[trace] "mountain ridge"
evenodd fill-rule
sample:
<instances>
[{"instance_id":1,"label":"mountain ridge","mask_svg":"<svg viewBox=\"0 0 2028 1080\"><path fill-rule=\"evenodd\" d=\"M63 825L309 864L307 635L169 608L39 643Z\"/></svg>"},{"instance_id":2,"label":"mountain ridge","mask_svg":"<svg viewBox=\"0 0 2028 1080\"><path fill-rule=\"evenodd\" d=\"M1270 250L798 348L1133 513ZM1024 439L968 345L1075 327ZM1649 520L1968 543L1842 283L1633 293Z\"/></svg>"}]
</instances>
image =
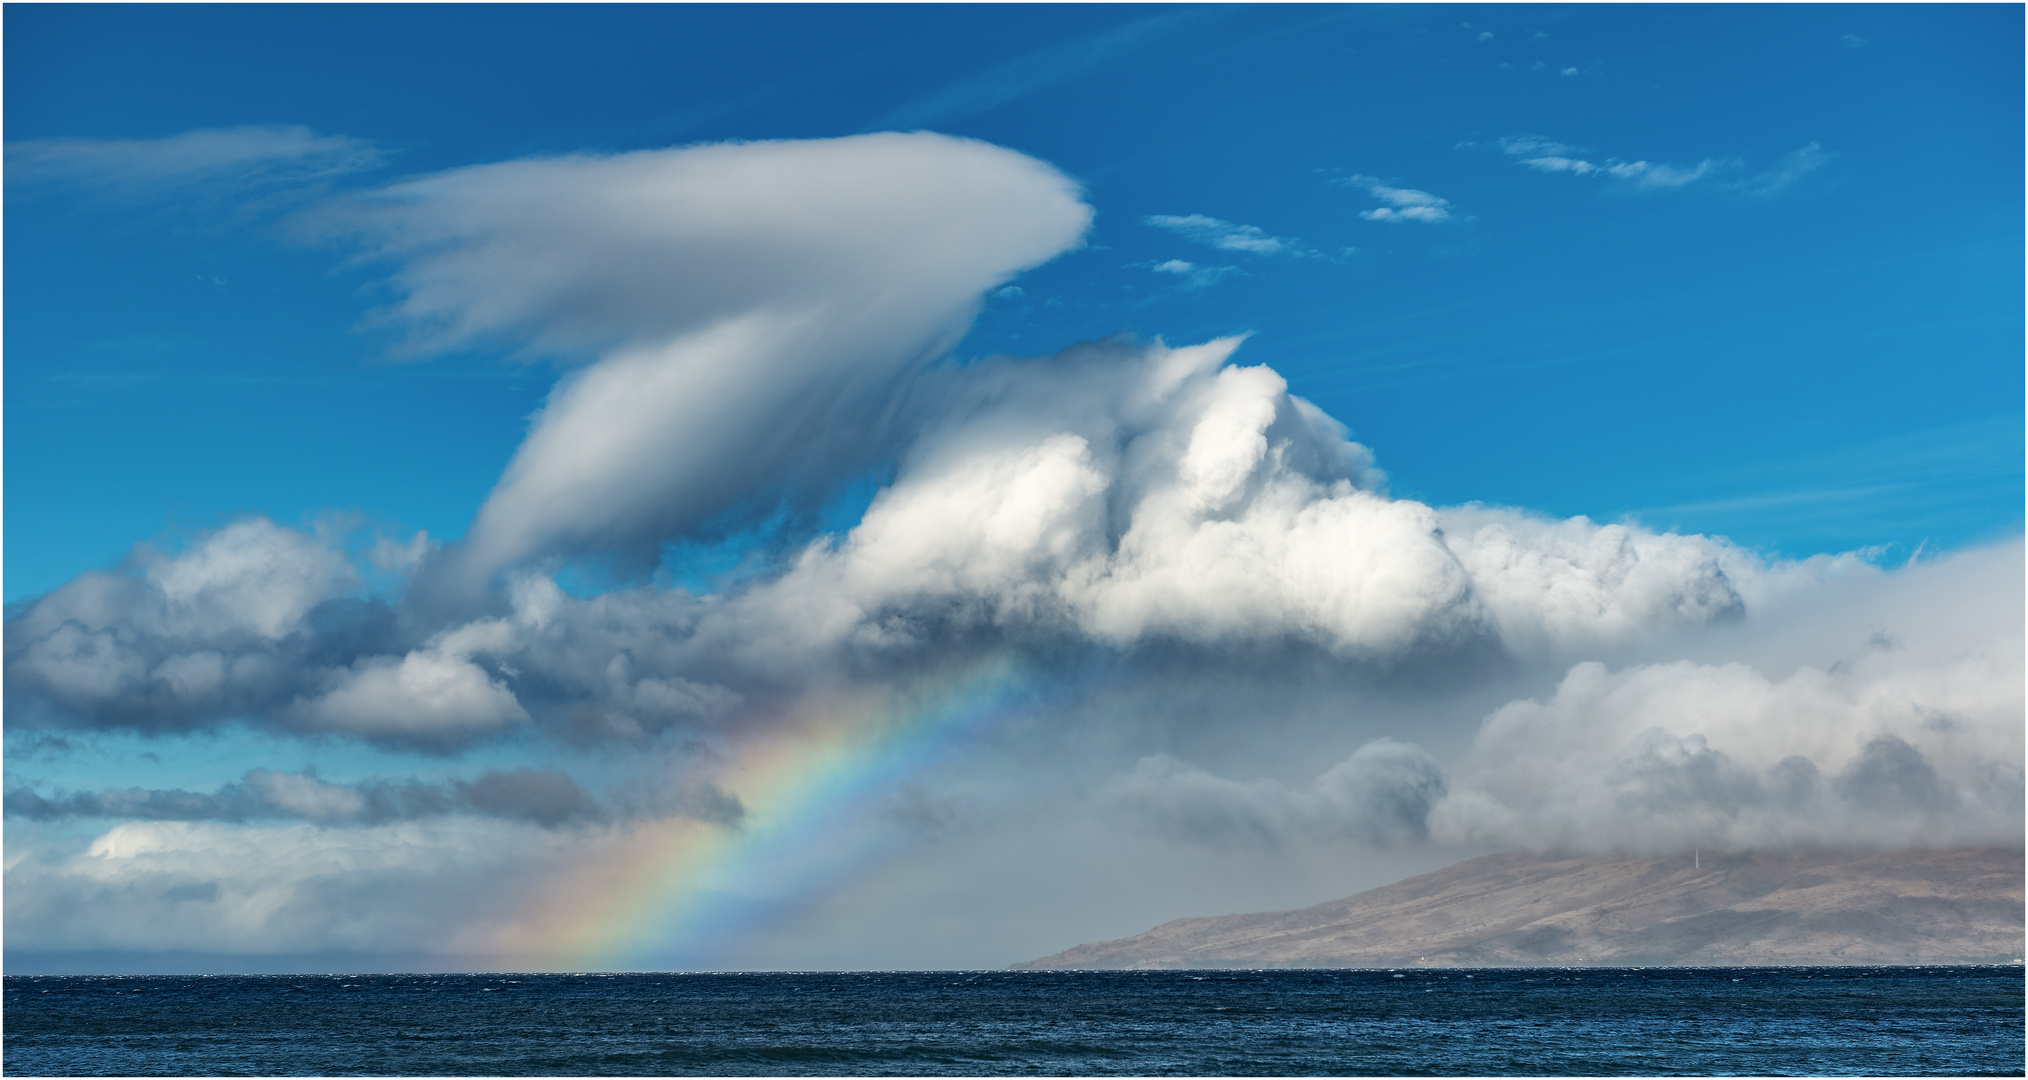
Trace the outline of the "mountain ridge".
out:
<instances>
[{"instance_id":1,"label":"mountain ridge","mask_svg":"<svg viewBox=\"0 0 2028 1080\"><path fill-rule=\"evenodd\" d=\"M2016 847L1982 847L1881 852L1813 850L1722 855L1644 856L1491 855L1301 910L1177 919L1132 937L1085 944L1014 968L1439 967L1598 964L1641 966L2020 962L2023 952L2023 851Z\"/></svg>"}]
</instances>

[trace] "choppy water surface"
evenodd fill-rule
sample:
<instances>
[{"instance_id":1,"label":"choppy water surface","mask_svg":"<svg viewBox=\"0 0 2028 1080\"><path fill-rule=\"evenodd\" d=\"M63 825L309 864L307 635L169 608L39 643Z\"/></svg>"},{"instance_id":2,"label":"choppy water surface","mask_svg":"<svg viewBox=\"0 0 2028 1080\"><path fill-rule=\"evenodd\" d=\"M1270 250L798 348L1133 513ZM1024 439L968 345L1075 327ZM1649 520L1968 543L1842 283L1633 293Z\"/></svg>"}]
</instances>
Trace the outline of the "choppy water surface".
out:
<instances>
[{"instance_id":1,"label":"choppy water surface","mask_svg":"<svg viewBox=\"0 0 2028 1080\"><path fill-rule=\"evenodd\" d=\"M2024 984L2021 966L1916 968L1602 969L1193 972L1042 972L60 977L7 977L0 1065L7 1074L487 1074L491 1075L790 1074L1822 1074L2022 1075L2024 1063Z\"/></svg>"}]
</instances>

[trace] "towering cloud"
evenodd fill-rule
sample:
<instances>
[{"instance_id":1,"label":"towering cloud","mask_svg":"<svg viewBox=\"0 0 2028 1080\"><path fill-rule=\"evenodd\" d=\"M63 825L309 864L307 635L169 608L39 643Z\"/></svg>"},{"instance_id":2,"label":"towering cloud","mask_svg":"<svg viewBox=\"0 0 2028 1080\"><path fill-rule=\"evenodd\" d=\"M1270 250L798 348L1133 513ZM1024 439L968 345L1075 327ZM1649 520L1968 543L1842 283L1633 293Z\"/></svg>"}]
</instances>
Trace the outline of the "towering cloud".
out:
<instances>
[{"instance_id":1,"label":"towering cloud","mask_svg":"<svg viewBox=\"0 0 2028 1080\"><path fill-rule=\"evenodd\" d=\"M746 698L794 691L823 672L925 662L954 649L1186 649L1219 666L1225 649L1318 649L1348 665L1383 666L1486 649L1523 659L1554 659L1739 617L1744 603L1735 582L1767 575L1761 563L1719 541L1480 509L1445 512L1387 495L1371 454L1267 368L1232 365L1236 339L1183 348L1116 342L1078 347L1054 357L937 370L916 388L927 424L903 450L896 475L846 535L818 537L771 576L716 597L645 586L580 600L536 573L514 575L507 613L401 630L383 603L351 597L348 564L316 539L260 521L240 523L134 575L91 574L36 603L10 624L9 689L29 710L95 726L158 728L215 725L250 712L279 727L446 750L535 724L578 741L735 721Z\"/></svg>"}]
</instances>

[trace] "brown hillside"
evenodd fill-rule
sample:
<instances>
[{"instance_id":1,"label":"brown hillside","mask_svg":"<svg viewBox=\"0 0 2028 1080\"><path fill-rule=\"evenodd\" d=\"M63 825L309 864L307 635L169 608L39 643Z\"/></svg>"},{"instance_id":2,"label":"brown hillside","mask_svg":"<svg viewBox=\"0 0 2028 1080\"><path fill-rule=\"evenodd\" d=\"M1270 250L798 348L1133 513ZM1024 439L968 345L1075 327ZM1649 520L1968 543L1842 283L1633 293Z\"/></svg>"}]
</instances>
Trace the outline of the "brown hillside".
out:
<instances>
[{"instance_id":1,"label":"brown hillside","mask_svg":"<svg viewBox=\"0 0 2028 1080\"><path fill-rule=\"evenodd\" d=\"M2023 852L2019 847L1861 853L1816 851L1723 856L1669 857L1500 855L1470 860L1436 872L1300 911L1178 919L1131 938L1082 945L1016 968L1147 968L1567 965L1728 965L2018 962L2023 954Z\"/></svg>"}]
</instances>

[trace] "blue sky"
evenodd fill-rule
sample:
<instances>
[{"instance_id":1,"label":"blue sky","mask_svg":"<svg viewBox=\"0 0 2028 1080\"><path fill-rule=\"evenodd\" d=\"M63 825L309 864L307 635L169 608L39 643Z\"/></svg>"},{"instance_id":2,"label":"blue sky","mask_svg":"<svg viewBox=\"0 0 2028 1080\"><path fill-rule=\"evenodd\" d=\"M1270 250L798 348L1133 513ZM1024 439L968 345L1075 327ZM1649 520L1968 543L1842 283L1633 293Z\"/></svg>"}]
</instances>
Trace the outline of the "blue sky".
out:
<instances>
[{"instance_id":1,"label":"blue sky","mask_svg":"<svg viewBox=\"0 0 2028 1080\"><path fill-rule=\"evenodd\" d=\"M1914 642L1946 620L1909 595L2011 597L1988 623L2017 636L2023 491L2022 10L2017 6L153 6L13 5L6 10L5 600L10 692L9 792L199 791L249 837L255 772L434 784L430 814L492 814L462 778L566 770L602 829L653 806L651 770L740 792L695 749L797 715L819 690L736 651L654 660L636 639L601 645L637 665L621 697L566 689L586 654L483 635L556 633L526 581L552 581L607 630L616 604L671 605L661 635L735 610L760 650L762 609L813 625L845 596L867 621L804 660L869 693L1009 649L1041 685L1082 687L1096 663L1118 715L1060 709L897 789L924 806L968 806L992 837L1034 806L1072 807L1049 834L1093 865L1124 865L1091 824L1128 811L1154 822L1150 874L1197 905L1173 912L1137 894L1022 931L1039 952L1175 914L1308 901L1514 839L1431 812L1427 850L1371 839L1350 877L1178 833L1175 798L1265 776L1244 811L1314 845L1325 765L1390 761L1373 740L1411 740L1455 790L1493 783L1484 718L1507 701L1597 725L1599 747L1632 747L1593 707L1559 702L1587 662L1637 685L1667 664L1748 665L1778 698L1799 664L1825 670L1874 632ZM813 352L726 363L752 384L717 407L702 389L661 423L732 429L679 466L664 443L602 471L574 457L607 423L568 395L626 368L626 348L704 348L628 298L666 273L671 311L745 265L636 249L627 233L538 238L539 218L618 200L623 163L708 160L632 153L781 139L782 221L831 193L823 169L890 168L895 190L966 160L1010 186L942 219L872 200L836 219L979 233L946 272L877 263L939 300L862 296L872 314ZM1086 571L902 586L881 567L986 566L1004 535L937 555L935 544L1027 496L1008 471L1080 439L1115 517L1167 499L1104 440L1134 427L1175 450L1226 412L1141 417L1126 387L1176 349L1239 336L1231 365L1265 365L1366 450L1210 352L1186 381L1209 402L1276 401L1264 439L1310 499L1363 539L1419 530L1448 540L1461 585L1378 539L1376 582L1416 581L1431 609L1383 632L1371 581L1341 608L1291 615L1337 578L1301 586L1272 617L1246 607L1269 577L1222 592L1084 596L1048 632L1007 629L1039 588L1063 598ZM162 687L242 646L296 674L210 700L128 697L34 651L66 626L138 642ZM1006 962L962 948L856 952L811 917L752 931L743 963ZM998 880L917 837L807 911L863 910L900 881ZM347 711L398 671L435 672L470 699L450 735ZM120 579L230 608L237 629L162 630L169 615L84 615L92 582ZM105 803L9 816L9 844L46 853L51 875L122 817ZM1914 741L1944 775L1974 751L2018 764L2018 671L1946 711L2014 733L1954 749ZM529 280L496 295L444 253L524 228ZM712 719L601 743L584 717L643 709L648 683ZM999 613L909 657L853 651L931 610ZM550 161L523 217L472 227L495 180ZM74 950L218 949L188 927L152 942L63 931ZM1501 585L1547 560L1573 567L1599 599L1575 617L1565 584ZM1192 877L1201 841L1246 864L1254 891ZM1282 726L1254 743L1200 714L1233 700ZM1918 667L1991 651L1991 636L1894 654ZM524 504L582 494L582 527L529 521ZM363 838L386 822L274 809L260 811ZM1022 794L1022 769L1069 759L1065 791ZM1107 424L1043 429L1094 401L1118 405ZM262 946L280 954L357 948L315 934ZM1872 751L1843 743L1815 759L1831 776ZM562 299L551 314L498 313L507 296ZM893 130L975 141L826 142ZM669 180L697 206L745 195ZM976 507L945 480L964 473L995 494ZM1051 368L1008 363L1106 339ZM989 442L1010 455L974 474L967 453ZM275 616L262 598L300 586L306 600ZM1195 664L1213 682L1187 693L1172 674ZM852 259L890 241L869 223ZM1005 839L1005 868L1041 855ZM872 269L825 287L853 297Z\"/></svg>"},{"instance_id":2,"label":"blue sky","mask_svg":"<svg viewBox=\"0 0 2028 1080\"><path fill-rule=\"evenodd\" d=\"M926 127L1008 145L1056 164L1087 185L1099 214L1089 247L1033 273L983 318L959 353L1040 352L1125 330L1178 342L1250 331L1249 358L1271 364L1378 450L1399 491L1437 502L1483 501L1707 532L1792 555L1877 545L1950 546L2005 533L2020 523L2020 177L2013 8L1809 8L973 9L304 10L24 8L9 15L8 137L154 138L207 127L289 123L372 142L386 164L340 184L530 154ZM118 557L136 540L254 510L288 519L338 506L457 536L555 373L471 353L400 366L371 325L371 275L219 200L184 206L57 191L14 201L8 252L7 598L22 599ZM1498 143L1525 134L1585 148L1586 156L1715 168L1678 189L1530 170ZM1150 215L1204 215L1290 238L1310 259L1219 249L1142 223ZM1360 220L1378 202L1343 178L1368 174L1449 200L1452 218L1435 226ZM1149 269L1173 260L1232 270L1208 285ZM1814 168L1769 191L1784 159L1810 146Z\"/></svg>"}]
</instances>

